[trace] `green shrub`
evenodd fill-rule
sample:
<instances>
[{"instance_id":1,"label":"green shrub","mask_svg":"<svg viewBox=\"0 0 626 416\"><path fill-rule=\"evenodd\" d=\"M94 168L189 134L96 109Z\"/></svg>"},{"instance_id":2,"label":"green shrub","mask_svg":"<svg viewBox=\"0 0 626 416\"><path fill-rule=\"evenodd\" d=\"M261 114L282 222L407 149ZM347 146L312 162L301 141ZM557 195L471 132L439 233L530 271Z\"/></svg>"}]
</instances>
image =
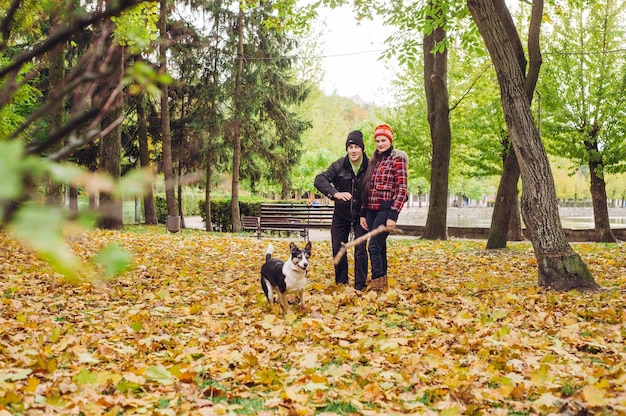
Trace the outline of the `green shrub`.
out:
<instances>
[{"instance_id":1,"label":"green shrub","mask_svg":"<svg viewBox=\"0 0 626 416\"><path fill-rule=\"evenodd\" d=\"M227 232L232 230L231 211L231 199L211 199L211 210L212 230L214 231ZM260 210L261 202L251 202L241 201L239 202L241 216L260 216ZM198 208L201 216L204 222L207 223L205 208L205 200L200 200L198 203Z\"/></svg>"},{"instance_id":2,"label":"green shrub","mask_svg":"<svg viewBox=\"0 0 626 416\"><path fill-rule=\"evenodd\" d=\"M183 194L182 202L183 208L183 212L184 216L194 216L201 215L199 208L199 203L200 195L196 193L191 193L187 192ZM167 222L167 207L166 200L165 196L157 195L155 198L155 205L157 217L157 222L164 224Z\"/></svg>"},{"instance_id":3,"label":"green shrub","mask_svg":"<svg viewBox=\"0 0 626 416\"><path fill-rule=\"evenodd\" d=\"M157 196L155 198L155 206L157 218L157 221L162 224L166 224L167 220L168 213L167 212L167 205L165 197Z\"/></svg>"}]
</instances>

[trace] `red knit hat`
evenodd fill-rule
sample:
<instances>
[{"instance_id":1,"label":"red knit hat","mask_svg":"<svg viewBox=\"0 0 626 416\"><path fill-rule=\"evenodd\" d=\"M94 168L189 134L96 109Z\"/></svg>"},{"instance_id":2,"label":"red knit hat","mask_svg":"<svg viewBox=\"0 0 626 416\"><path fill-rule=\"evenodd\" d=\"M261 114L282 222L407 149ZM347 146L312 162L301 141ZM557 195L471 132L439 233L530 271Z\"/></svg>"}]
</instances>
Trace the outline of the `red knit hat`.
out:
<instances>
[{"instance_id":1,"label":"red knit hat","mask_svg":"<svg viewBox=\"0 0 626 416\"><path fill-rule=\"evenodd\" d=\"M391 143L393 143L393 134L392 129L389 125L385 124L379 124L375 129L374 134L374 138L378 137L379 136L384 136L388 138Z\"/></svg>"}]
</instances>

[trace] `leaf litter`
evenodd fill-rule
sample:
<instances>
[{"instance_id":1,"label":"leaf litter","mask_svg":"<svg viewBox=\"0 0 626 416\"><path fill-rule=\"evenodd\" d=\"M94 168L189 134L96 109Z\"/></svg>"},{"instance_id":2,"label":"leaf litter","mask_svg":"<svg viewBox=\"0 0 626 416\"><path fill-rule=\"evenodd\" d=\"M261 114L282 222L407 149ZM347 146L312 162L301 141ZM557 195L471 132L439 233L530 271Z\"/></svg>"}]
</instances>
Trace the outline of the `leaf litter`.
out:
<instances>
[{"instance_id":1,"label":"leaf litter","mask_svg":"<svg viewBox=\"0 0 626 416\"><path fill-rule=\"evenodd\" d=\"M389 243L389 292L358 294L348 286L335 286L330 242L314 242L304 311L294 303L290 314L284 315L278 304L270 309L259 284L259 271L268 241L228 234L220 235L188 230L171 235L156 227L131 228L128 232L90 231L69 241L75 254L85 260L112 242L132 252L132 268L118 277L70 285L31 252L0 232L0 416L61 414L90 415L146 414L159 415L279 414L283 415L384 414L464 415L469 414L626 414L626 298L626 256L622 244L575 244L575 248L604 289L597 292L550 292L538 287L536 264L530 243L510 243L507 250L485 251L484 242L467 240L431 241L392 238ZM276 257L286 258L290 239L272 239Z\"/></svg>"}]
</instances>

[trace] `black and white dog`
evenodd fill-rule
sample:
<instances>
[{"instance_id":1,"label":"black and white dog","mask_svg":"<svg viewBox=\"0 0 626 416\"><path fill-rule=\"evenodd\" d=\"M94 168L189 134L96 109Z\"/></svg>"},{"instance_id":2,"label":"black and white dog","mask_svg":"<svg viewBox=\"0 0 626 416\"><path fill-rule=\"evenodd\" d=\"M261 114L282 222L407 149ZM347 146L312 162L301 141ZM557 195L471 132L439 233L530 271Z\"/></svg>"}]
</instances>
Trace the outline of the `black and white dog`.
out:
<instances>
[{"instance_id":1,"label":"black and white dog","mask_svg":"<svg viewBox=\"0 0 626 416\"><path fill-rule=\"evenodd\" d=\"M285 295L289 293L296 293L299 298L299 304L300 308L304 308L304 290L307 283L307 275L308 260L311 255L311 243L310 240L302 250L297 247L294 243L290 243L290 258L286 261L272 259L273 247L271 244L268 245L265 256L265 262L261 268L261 284L265 295L271 307L274 303L274 293L276 293L279 301L285 313L289 312L288 304Z\"/></svg>"}]
</instances>

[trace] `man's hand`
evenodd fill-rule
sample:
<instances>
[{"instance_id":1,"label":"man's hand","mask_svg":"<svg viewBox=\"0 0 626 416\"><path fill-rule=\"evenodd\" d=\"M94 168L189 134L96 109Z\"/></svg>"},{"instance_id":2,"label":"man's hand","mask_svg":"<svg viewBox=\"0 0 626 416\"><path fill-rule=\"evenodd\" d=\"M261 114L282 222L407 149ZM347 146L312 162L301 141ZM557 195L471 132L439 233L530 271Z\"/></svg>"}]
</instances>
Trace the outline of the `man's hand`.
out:
<instances>
[{"instance_id":1,"label":"man's hand","mask_svg":"<svg viewBox=\"0 0 626 416\"><path fill-rule=\"evenodd\" d=\"M360 217L360 224L363 229L367 231L368 231L368 229L367 222L365 217Z\"/></svg>"},{"instance_id":2,"label":"man's hand","mask_svg":"<svg viewBox=\"0 0 626 416\"><path fill-rule=\"evenodd\" d=\"M333 198L337 200L348 201L352 199L352 197L351 193L347 192L336 192L333 196Z\"/></svg>"}]
</instances>

